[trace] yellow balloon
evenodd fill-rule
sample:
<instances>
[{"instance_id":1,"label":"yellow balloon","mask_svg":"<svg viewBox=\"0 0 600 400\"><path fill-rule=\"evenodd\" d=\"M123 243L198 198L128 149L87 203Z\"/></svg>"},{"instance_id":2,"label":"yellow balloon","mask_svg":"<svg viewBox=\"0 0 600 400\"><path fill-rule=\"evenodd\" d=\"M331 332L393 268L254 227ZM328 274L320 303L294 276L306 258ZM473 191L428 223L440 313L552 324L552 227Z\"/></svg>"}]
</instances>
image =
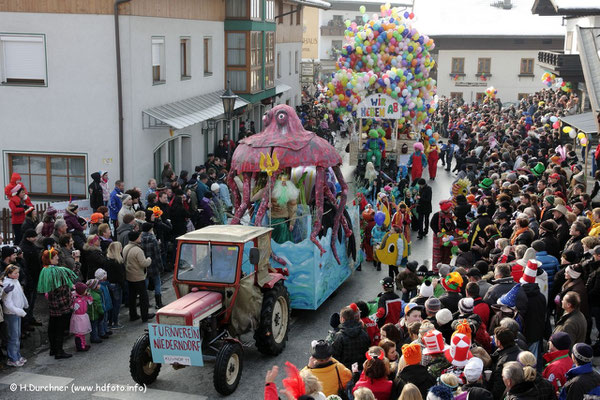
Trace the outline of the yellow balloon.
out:
<instances>
[{"instance_id":1,"label":"yellow balloon","mask_svg":"<svg viewBox=\"0 0 600 400\"><path fill-rule=\"evenodd\" d=\"M581 139L585 138L585 134L581 132L576 136L580 139Z\"/></svg>"},{"instance_id":2,"label":"yellow balloon","mask_svg":"<svg viewBox=\"0 0 600 400\"><path fill-rule=\"evenodd\" d=\"M564 134L565 133L569 133L572 129L573 128L569 126L565 126L563 129Z\"/></svg>"}]
</instances>

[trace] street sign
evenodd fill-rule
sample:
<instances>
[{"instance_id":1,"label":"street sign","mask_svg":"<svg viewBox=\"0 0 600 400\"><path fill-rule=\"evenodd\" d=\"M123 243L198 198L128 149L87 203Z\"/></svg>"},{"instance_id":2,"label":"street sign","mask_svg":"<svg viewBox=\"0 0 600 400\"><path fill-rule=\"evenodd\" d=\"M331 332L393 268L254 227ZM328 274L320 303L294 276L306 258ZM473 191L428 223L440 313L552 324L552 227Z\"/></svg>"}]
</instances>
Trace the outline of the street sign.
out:
<instances>
[{"instance_id":1,"label":"street sign","mask_svg":"<svg viewBox=\"0 0 600 400\"><path fill-rule=\"evenodd\" d=\"M149 336L153 362L158 363L203 366L203 361L200 330L198 326L161 325L161 324L152 323L148 324L149 332Z\"/></svg>"}]
</instances>

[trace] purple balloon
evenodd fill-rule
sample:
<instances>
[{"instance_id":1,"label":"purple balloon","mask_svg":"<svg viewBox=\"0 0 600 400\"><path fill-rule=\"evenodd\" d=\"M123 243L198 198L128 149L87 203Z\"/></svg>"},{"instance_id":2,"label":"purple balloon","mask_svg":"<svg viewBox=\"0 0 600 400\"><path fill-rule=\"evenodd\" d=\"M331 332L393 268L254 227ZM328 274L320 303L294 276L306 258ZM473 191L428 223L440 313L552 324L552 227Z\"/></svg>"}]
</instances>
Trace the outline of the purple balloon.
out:
<instances>
[{"instance_id":1,"label":"purple balloon","mask_svg":"<svg viewBox=\"0 0 600 400\"><path fill-rule=\"evenodd\" d=\"M385 214L381 211L377 211L374 216L374 220L375 222L378 226L382 226L385 220Z\"/></svg>"}]
</instances>

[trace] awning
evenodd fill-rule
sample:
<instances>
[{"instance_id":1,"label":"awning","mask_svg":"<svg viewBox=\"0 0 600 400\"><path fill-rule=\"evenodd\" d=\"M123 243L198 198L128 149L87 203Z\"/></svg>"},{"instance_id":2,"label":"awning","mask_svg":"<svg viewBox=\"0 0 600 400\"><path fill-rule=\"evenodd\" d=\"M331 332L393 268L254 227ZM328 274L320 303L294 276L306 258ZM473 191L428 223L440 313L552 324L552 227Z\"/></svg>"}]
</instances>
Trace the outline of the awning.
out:
<instances>
[{"instance_id":1,"label":"awning","mask_svg":"<svg viewBox=\"0 0 600 400\"><path fill-rule=\"evenodd\" d=\"M595 118L596 118L593 112L588 112L586 113L578 114L570 116L562 117L561 116L560 120L569 125L587 134L598 133L598 130Z\"/></svg>"},{"instance_id":2,"label":"awning","mask_svg":"<svg viewBox=\"0 0 600 400\"><path fill-rule=\"evenodd\" d=\"M291 89L291 87L285 84L277 84L275 89L276 91L276 95L278 95L287 91Z\"/></svg>"},{"instance_id":3,"label":"awning","mask_svg":"<svg viewBox=\"0 0 600 400\"><path fill-rule=\"evenodd\" d=\"M182 129L201 122L221 116L224 112L222 101L220 97L225 91L219 91L198 96L148 109L142 111L143 123L143 128L163 128L170 127L176 129ZM236 101L234 109L240 108L250 103L239 97Z\"/></svg>"}]
</instances>

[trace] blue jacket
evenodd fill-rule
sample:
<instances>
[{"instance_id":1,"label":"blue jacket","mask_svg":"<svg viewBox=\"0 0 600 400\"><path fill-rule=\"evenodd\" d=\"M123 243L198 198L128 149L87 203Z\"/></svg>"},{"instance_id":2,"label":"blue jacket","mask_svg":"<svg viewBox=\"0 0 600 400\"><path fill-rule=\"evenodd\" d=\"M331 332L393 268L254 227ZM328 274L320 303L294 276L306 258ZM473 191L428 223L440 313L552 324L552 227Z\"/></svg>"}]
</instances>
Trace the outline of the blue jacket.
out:
<instances>
[{"instance_id":1,"label":"blue jacket","mask_svg":"<svg viewBox=\"0 0 600 400\"><path fill-rule=\"evenodd\" d=\"M557 258L553 256L548 254L547 251L540 251L536 253L536 260L542 263L541 267L548 275L548 288L550 289L552 288L554 275L557 273L560 268L559 262Z\"/></svg>"},{"instance_id":2,"label":"blue jacket","mask_svg":"<svg viewBox=\"0 0 600 400\"><path fill-rule=\"evenodd\" d=\"M380 244L386 232L383 228L377 225L375 225L372 230L371 233L371 245Z\"/></svg>"},{"instance_id":3,"label":"blue jacket","mask_svg":"<svg viewBox=\"0 0 600 400\"><path fill-rule=\"evenodd\" d=\"M201 181L198 181L198 185L196 189L196 191L198 203L204 198L204 194L208 192L210 190L206 184Z\"/></svg>"},{"instance_id":4,"label":"blue jacket","mask_svg":"<svg viewBox=\"0 0 600 400\"><path fill-rule=\"evenodd\" d=\"M219 198L224 202L226 207L232 207L232 203L228 186L227 185L223 183L219 183L219 189L220 187L219 194Z\"/></svg>"},{"instance_id":5,"label":"blue jacket","mask_svg":"<svg viewBox=\"0 0 600 400\"><path fill-rule=\"evenodd\" d=\"M118 218L118 214L122 206L121 196L122 192L117 188L115 187L113 191L110 193L109 210L110 219L113 220L117 220Z\"/></svg>"},{"instance_id":6,"label":"blue jacket","mask_svg":"<svg viewBox=\"0 0 600 400\"><path fill-rule=\"evenodd\" d=\"M113 306L112 307L112 302L109 290L109 285L111 284L107 281L101 281L99 287L101 295L102 301L102 305L105 312L112 310Z\"/></svg>"},{"instance_id":7,"label":"blue jacket","mask_svg":"<svg viewBox=\"0 0 600 400\"><path fill-rule=\"evenodd\" d=\"M599 374L593 370L592 363L587 363L580 366L576 366L570 369L566 374L567 381L562 389L560 393L559 400L583 399L583 396L587 394L598 394L600 385L600 374Z\"/></svg>"}]
</instances>

